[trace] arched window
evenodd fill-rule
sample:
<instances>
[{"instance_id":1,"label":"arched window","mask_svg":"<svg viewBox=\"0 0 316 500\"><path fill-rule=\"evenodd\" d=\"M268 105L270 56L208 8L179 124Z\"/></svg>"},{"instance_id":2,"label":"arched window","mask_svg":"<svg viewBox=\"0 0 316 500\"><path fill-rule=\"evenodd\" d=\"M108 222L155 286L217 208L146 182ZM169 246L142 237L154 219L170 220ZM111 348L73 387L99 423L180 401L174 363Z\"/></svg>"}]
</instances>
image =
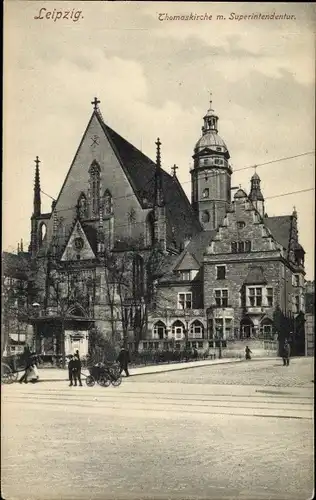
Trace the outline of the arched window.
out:
<instances>
[{"instance_id":1,"label":"arched window","mask_svg":"<svg viewBox=\"0 0 316 500\"><path fill-rule=\"evenodd\" d=\"M248 317L244 318L243 318L240 323L240 338L243 339L249 338L253 336L254 330L254 326L252 320Z\"/></svg>"},{"instance_id":2,"label":"arched window","mask_svg":"<svg viewBox=\"0 0 316 500\"><path fill-rule=\"evenodd\" d=\"M47 229L46 224L42 222L39 227L39 235L38 239L39 243L39 246L41 246L46 235Z\"/></svg>"},{"instance_id":3,"label":"arched window","mask_svg":"<svg viewBox=\"0 0 316 500\"><path fill-rule=\"evenodd\" d=\"M164 339L166 336L166 325L161 321L157 321L159 322L155 323L153 331L154 332L154 336L155 338Z\"/></svg>"},{"instance_id":4,"label":"arched window","mask_svg":"<svg viewBox=\"0 0 316 500\"><path fill-rule=\"evenodd\" d=\"M81 193L78 200L78 206L79 216L82 218L86 218L88 214L87 213L87 201L86 197L84 193Z\"/></svg>"},{"instance_id":5,"label":"arched window","mask_svg":"<svg viewBox=\"0 0 316 500\"><path fill-rule=\"evenodd\" d=\"M265 339L272 339L273 337L273 322L270 318L266 317L261 321L260 328L260 335Z\"/></svg>"},{"instance_id":6,"label":"arched window","mask_svg":"<svg viewBox=\"0 0 316 500\"><path fill-rule=\"evenodd\" d=\"M183 323L180 321L178 320L174 322L172 326L172 334L175 339L178 340L182 339L184 337L185 327Z\"/></svg>"},{"instance_id":7,"label":"arched window","mask_svg":"<svg viewBox=\"0 0 316 500\"><path fill-rule=\"evenodd\" d=\"M196 320L191 324L189 333L191 338L203 338L204 330L204 326L200 321Z\"/></svg>"},{"instance_id":8,"label":"arched window","mask_svg":"<svg viewBox=\"0 0 316 500\"><path fill-rule=\"evenodd\" d=\"M154 242L154 217L153 212L151 212L147 215L146 222L146 246L152 246Z\"/></svg>"},{"instance_id":9,"label":"arched window","mask_svg":"<svg viewBox=\"0 0 316 500\"><path fill-rule=\"evenodd\" d=\"M105 190L103 198L104 211L104 215L111 215L113 212L113 199L111 194L109 190Z\"/></svg>"},{"instance_id":10,"label":"arched window","mask_svg":"<svg viewBox=\"0 0 316 500\"><path fill-rule=\"evenodd\" d=\"M96 216L99 217L100 197L100 167L98 163L94 160L91 165L89 169L90 178L89 179L90 192L91 202L91 208L92 216Z\"/></svg>"},{"instance_id":11,"label":"arched window","mask_svg":"<svg viewBox=\"0 0 316 500\"><path fill-rule=\"evenodd\" d=\"M202 214L202 222L204 223L208 223L210 220L210 215L208 211L203 211Z\"/></svg>"}]
</instances>

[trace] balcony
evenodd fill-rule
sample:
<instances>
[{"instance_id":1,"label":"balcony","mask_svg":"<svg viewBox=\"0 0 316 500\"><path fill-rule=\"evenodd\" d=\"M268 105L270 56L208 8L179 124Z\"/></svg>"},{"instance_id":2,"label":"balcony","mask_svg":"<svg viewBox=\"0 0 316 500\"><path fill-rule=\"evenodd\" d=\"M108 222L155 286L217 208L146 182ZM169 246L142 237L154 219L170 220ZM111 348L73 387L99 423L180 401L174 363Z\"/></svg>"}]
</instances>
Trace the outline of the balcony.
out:
<instances>
[{"instance_id":1,"label":"balcony","mask_svg":"<svg viewBox=\"0 0 316 500\"><path fill-rule=\"evenodd\" d=\"M158 309L151 311L150 310L150 315L152 318L156 318L167 317L171 318L175 317L180 318L189 319L197 317L206 317L205 310L203 309L176 309L178 308L170 309L165 308L167 309L160 308L162 309Z\"/></svg>"}]
</instances>

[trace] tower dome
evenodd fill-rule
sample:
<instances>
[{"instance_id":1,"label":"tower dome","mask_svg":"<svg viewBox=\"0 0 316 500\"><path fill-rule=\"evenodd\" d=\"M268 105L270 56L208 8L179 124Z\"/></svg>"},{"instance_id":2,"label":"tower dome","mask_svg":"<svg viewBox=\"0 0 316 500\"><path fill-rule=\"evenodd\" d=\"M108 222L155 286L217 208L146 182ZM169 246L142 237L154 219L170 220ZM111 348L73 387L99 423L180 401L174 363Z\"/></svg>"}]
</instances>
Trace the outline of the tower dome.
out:
<instances>
[{"instance_id":1,"label":"tower dome","mask_svg":"<svg viewBox=\"0 0 316 500\"><path fill-rule=\"evenodd\" d=\"M212 101L210 101L210 106L206 114L203 118L204 122L202 129L202 136L197 142L195 146L195 151L196 153L206 148L209 148L218 152L226 153L229 159L229 154L228 149L225 143L222 138L218 134L218 117L212 107Z\"/></svg>"}]
</instances>

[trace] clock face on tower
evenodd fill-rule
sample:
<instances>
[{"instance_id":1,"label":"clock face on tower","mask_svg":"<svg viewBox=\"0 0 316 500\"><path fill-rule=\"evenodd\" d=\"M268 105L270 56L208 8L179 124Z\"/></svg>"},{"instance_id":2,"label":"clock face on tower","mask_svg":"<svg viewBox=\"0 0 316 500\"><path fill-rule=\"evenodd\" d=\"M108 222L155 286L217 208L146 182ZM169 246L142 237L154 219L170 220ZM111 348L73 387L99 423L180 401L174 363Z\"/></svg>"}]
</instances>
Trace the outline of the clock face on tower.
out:
<instances>
[{"instance_id":1,"label":"clock face on tower","mask_svg":"<svg viewBox=\"0 0 316 500\"><path fill-rule=\"evenodd\" d=\"M81 237L77 237L74 239L74 243L75 249L79 251L82 250L83 246L84 246L84 242L82 238Z\"/></svg>"}]
</instances>

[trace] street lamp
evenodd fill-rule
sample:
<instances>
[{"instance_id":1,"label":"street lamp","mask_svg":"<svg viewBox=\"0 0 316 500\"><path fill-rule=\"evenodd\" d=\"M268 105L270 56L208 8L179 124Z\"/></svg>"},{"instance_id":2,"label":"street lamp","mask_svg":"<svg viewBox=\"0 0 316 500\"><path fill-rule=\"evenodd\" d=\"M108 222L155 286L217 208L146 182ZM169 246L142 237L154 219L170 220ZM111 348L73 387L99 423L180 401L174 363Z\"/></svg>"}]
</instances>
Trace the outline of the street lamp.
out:
<instances>
[{"instance_id":1,"label":"street lamp","mask_svg":"<svg viewBox=\"0 0 316 500\"><path fill-rule=\"evenodd\" d=\"M219 359L223 358L222 357L222 327L218 326L216 328L217 336L216 334L218 341L219 339Z\"/></svg>"}]
</instances>

